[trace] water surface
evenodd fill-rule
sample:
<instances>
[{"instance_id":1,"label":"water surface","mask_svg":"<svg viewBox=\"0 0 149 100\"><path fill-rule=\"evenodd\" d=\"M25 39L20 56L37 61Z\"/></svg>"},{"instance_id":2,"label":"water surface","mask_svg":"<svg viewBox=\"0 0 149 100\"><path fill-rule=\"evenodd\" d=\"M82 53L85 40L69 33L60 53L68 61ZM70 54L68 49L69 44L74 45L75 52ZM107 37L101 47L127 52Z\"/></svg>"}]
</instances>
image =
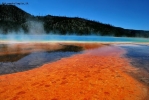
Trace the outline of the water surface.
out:
<instances>
[{"instance_id":1,"label":"water surface","mask_svg":"<svg viewBox=\"0 0 149 100\"><path fill-rule=\"evenodd\" d=\"M136 45L125 45L120 47L124 47L122 48L126 49L127 53L126 52L126 57L127 57L132 60L131 64L135 65L134 66L143 68L147 71L149 72L149 45L138 45L134 44Z\"/></svg>"},{"instance_id":2,"label":"water surface","mask_svg":"<svg viewBox=\"0 0 149 100\"><path fill-rule=\"evenodd\" d=\"M62 59L60 58L69 57L75 54L81 53L82 49L83 50L81 47L70 45L63 45L63 48L53 51L47 51L43 49L43 50L37 52L23 53L21 52L20 54L19 52L15 54L10 54L0 55L0 75L5 74L7 74L17 72L24 71L38 67L42 66L43 64L52 62ZM1 51L3 49L1 48L0 48ZM3 46L6 47L8 46Z\"/></svg>"},{"instance_id":3,"label":"water surface","mask_svg":"<svg viewBox=\"0 0 149 100\"><path fill-rule=\"evenodd\" d=\"M134 44L129 45L131 44L127 45L129 44L121 46L123 48L127 51L125 55L125 57L129 59L130 60L130 64L132 64L133 68L134 66L136 70L129 71L129 73L139 80L140 81L148 85L149 87L149 45L145 45L139 44L140 45Z\"/></svg>"},{"instance_id":4,"label":"water surface","mask_svg":"<svg viewBox=\"0 0 149 100\"><path fill-rule=\"evenodd\" d=\"M0 35L0 40L9 41L21 41L19 42L23 41L27 42L28 41L70 41L85 42L149 42L149 39L145 38L135 38L121 37L105 36L84 36L68 35Z\"/></svg>"}]
</instances>

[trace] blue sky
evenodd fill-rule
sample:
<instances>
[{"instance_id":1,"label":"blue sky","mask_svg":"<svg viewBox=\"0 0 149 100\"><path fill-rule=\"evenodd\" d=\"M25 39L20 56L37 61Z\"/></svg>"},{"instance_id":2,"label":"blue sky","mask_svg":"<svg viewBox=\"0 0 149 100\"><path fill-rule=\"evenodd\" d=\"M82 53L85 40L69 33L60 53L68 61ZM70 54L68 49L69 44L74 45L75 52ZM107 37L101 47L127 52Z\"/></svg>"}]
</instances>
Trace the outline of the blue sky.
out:
<instances>
[{"instance_id":1,"label":"blue sky","mask_svg":"<svg viewBox=\"0 0 149 100\"><path fill-rule=\"evenodd\" d=\"M145 30L149 30L149 0L1 0L0 3L4 2L7 3L13 3L15 2L24 3L28 2L28 5L15 5L18 6L20 8L33 15L49 15L47 14L53 15L75 17L80 17L92 20L98 21L104 23L110 24L114 26L121 27L129 29Z\"/></svg>"}]
</instances>

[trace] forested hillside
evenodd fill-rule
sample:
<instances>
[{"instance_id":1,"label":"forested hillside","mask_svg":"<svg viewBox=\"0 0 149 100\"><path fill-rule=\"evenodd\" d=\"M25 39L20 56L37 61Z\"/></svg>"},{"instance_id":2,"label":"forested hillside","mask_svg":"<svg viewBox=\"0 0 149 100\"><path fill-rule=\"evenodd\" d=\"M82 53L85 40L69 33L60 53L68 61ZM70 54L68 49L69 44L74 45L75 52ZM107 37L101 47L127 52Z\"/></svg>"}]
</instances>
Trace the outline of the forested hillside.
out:
<instances>
[{"instance_id":1,"label":"forested hillside","mask_svg":"<svg viewBox=\"0 0 149 100\"><path fill-rule=\"evenodd\" d=\"M90 34L99 35L110 35L119 37L123 36L132 37L149 37L149 31L139 30L128 29L124 29L120 27L116 27L109 24L106 24L92 20L84 19L85 18L74 17L56 16L49 15L43 16L35 16L28 13L13 5L0 5L0 34L8 34L12 32L19 34L20 31L22 31L26 34L29 34L31 26L29 25L32 24L36 30L37 27L36 23L33 22L38 22L43 25L44 30L46 34L51 34L49 33L57 34L61 34L63 35L68 34L87 35L92 35Z\"/></svg>"}]
</instances>

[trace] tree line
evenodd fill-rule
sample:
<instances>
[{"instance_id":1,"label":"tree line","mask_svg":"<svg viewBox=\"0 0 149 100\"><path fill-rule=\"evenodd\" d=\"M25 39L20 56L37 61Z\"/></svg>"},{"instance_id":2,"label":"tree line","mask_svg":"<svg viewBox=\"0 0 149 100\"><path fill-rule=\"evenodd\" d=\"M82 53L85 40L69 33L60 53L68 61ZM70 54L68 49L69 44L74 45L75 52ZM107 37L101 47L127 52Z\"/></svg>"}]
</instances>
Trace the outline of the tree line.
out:
<instances>
[{"instance_id":1,"label":"tree line","mask_svg":"<svg viewBox=\"0 0 149 100\"><path fill-rule=\"evenodd\" d=\"M57 16L48 15L44 16L34 16L28 13L13 5L0 5L0 30L1 30L3 34L7 34L10 32L15 32L19 34L19 29L23 30L27 35L29 31L29 26L27 23L27 21L42 21L44 29L47 34L51 34L49 33L64 35L68 34L85 35L90 35L92 34L97 35L101 35L106 36L104 35L120 37L124 36L129 37L145 37L145 38L149 37L149 31L137 30L129 29L125 29L120 27L116 27L112 25L108 24L105 24L97 21L76 17Z\"/></svg>"}]
</instances>

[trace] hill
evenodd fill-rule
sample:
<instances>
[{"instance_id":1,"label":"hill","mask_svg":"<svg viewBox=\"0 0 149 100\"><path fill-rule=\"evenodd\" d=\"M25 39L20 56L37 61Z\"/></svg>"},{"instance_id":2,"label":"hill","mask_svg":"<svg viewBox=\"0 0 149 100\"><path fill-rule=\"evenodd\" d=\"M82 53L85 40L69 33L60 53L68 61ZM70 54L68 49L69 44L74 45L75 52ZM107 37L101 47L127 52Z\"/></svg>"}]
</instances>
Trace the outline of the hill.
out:
<instances>
[{"instance_id":1,"label":"hill","mask_svg":"<svg viewBox=\"0 0 149 100\"><path fill-rule=\"evenodd\" d=\"M28 13L13 5L0 5L0 29L2 34L9 34L10 32L14 32L19 34L20 30L28 34L31 32L34 32L34 34L42 32L49 34L51 33L55 34L59 34L63 35L68 34L87 35L95 34L96 35L111 35L119 37L123 36L132 37L149 37L149 31L140 30L126 29L120 27L116 27L109 24L105 24L100 22L95 21L77 17L73 17L57 16L48 15L46 16L34 16Z\"/></svg>"}]
</instances>

